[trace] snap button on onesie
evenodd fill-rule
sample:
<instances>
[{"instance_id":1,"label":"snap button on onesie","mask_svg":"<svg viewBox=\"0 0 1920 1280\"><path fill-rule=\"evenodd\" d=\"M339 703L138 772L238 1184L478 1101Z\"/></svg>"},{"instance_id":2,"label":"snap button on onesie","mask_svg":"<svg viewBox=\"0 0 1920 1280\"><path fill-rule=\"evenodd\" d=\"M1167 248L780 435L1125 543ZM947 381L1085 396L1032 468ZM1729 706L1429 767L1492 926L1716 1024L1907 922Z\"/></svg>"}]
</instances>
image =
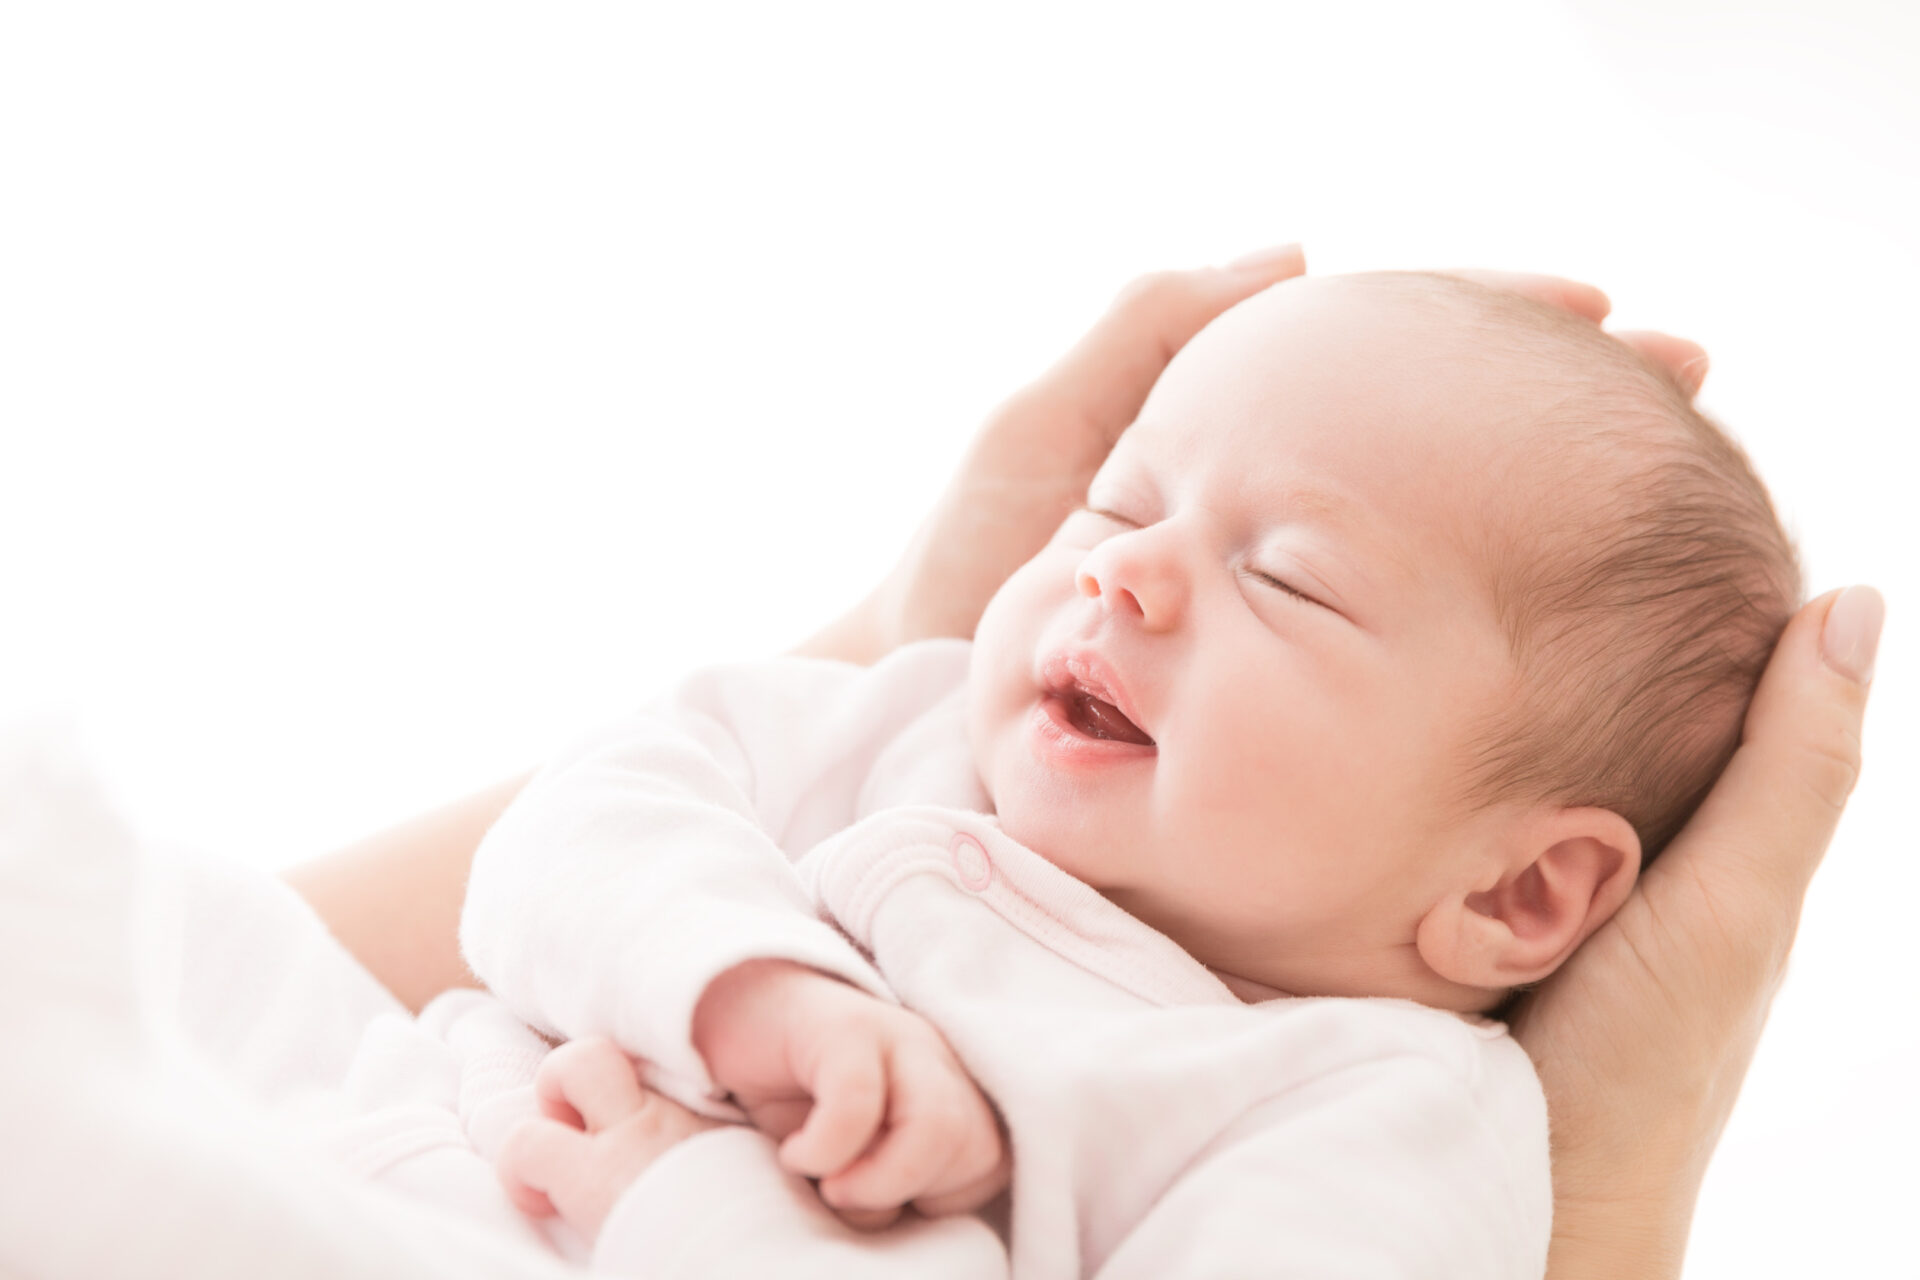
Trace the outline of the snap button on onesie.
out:
<instances>
[{"instance_id":1,"label":"snap button on onesie","mask_svg":"<svg viewBox=\"0 0 1920 1280\"><path fill-rule=\"evenodd\" d=\"M949 846L955 869L963 886L974 893L983 892L992 882L992 864L982 844L973 836L959 832L953 838Z\"/></svg>"}]
</instances>

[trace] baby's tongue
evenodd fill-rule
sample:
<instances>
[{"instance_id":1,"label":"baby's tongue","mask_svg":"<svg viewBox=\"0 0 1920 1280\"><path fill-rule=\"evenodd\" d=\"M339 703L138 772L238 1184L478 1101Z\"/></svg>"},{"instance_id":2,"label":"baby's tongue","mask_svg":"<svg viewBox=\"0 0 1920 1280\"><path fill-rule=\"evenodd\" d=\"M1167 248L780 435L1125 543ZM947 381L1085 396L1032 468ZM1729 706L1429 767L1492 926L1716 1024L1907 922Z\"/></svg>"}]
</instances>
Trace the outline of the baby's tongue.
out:
<instances>
[{"instance_id":1,"label":"baby's tongue","mask_svg":"<svg viewBox=\"0 0 1920 1280\"><path fill-rule=\"evenodd\" d=\"M1074 699L1070 711L1070 717L1076 728L1091 737L1121 741L1141 745L1153 745L1153 740L1136 726L1112 704L1088 694Z\"/></svg>"}]
</instances>

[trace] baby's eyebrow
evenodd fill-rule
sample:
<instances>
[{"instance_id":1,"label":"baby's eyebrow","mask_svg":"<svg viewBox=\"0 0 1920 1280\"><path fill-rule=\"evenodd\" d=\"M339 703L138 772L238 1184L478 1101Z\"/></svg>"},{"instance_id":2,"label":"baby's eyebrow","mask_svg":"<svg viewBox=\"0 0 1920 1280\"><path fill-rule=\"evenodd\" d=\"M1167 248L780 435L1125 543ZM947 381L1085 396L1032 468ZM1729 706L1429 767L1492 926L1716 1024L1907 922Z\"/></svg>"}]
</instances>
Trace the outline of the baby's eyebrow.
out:
<instances>
[{"instance_id":1,"label":"baby's eyebrow","mask_svg":"<svg viewBox=\"0 0 1920 1280\"><path fill-rule=\"evenodd\" d=\"M1290 488L1279 501L1279 514L1289 518L1307 518L1335 525L1351 525L1359 522L1361 507L1350 499L1330 489L1311 486Z\"/></svg>"},{"instance_id":2,"label":"baby's eyebrow","mask_svg":"<svg viewBox=\"0 0 1920 1280\"><path fill-rule=\"evenodd\" d=\"M1158 439L1143 444L1133 433L1124 434L1093 479L1090 489L1117 489L1129 495L1151 496L1157 500L1168 490L1180 488L1183 458ZM1367 509L1343 492L1304 476L1294 478L1277 498L1263 504L1270 519L1319 523L1339 531L1358 530L1367 524Z\"/></svg>"},{"instance_id":3,"label":"baby's eyebrow","mask_svg":"<svg viewBox=\"0 0 1920 1280\"><path fill-rule=\"evenodd\" d=\"M1368 532L1373 525L1368 508L1338 489L1323 486L1303 477L1274 493L1264 494L1252 509L1262 525L1300 525L1316 527L1343 538Z\"/></svg>"}]
</instances>

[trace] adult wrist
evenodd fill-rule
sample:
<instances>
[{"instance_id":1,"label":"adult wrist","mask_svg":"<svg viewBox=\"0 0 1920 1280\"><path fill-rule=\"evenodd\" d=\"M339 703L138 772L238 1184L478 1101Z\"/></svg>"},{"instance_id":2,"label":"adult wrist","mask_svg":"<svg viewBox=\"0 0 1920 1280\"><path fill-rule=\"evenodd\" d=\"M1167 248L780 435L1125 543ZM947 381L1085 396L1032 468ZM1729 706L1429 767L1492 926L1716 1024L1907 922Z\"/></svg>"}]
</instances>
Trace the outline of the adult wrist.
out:
<instances>
[{"instance_id":1,"label":"adult wrist","mask_svg":"<svg viewBox=\"0 0 1920 1280\"><path fill-rule=\"evenodd\" d=\"M1677 1186L1663 1192L1603 1198L1556 1198L1546 1280L1614 1280L1627 1275L1639 1280L1680 1280L1697 1189Z\"/></svg>"},{"instance_id":2,"label":"adult wrist","mask_svg":"<svg viewBox=\"0 0 1920 1280\"><path fill-rule=\"evenodd\" d=\"M858 604L789 651L794 656L830 659L866 666L872 665L898 644L890 638L890 627L882 620L886 615L884 603L890 597L884 584Z\"/></svg>"},{"instance_id":3,"label":"adult wrist","mask_svg":"<svg viewBox=\"0 0 1920 1280\"><path fill-rule=\"evenodd\" d=\"M1702 1109L1669 1124L1654 1122L1634 1127L1633 1137L1620 1146L1584 1159L1558 1141L1554 1155L1554 1214L1547 1280L1579 1280L1632 1276L1639 1280L1679 1280L1694 1209L1718 1131L1702 1132Z\"/></svg>"}]
</instances>

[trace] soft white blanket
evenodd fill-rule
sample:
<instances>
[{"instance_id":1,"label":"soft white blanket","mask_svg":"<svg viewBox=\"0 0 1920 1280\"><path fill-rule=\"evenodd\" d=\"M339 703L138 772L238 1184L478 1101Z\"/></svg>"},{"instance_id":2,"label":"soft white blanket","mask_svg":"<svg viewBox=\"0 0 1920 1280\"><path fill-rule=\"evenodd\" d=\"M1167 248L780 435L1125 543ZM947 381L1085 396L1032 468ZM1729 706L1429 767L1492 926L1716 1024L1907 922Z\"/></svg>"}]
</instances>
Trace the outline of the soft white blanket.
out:
<instances>
[{"instance_id":1,"label":"soft white blanket","mask_svg":"<svg viewBox=\"0 0 1920 1280\"><path fill-rule=\"evenodd\" d=\"M543 1045L483 996L447 997L416 1022L328 936L303 903L272 876L142 846L116 817L74 753L14 734L0 742L0 1122L0 1275L30 1277L547 1277L579 1274L561 1258L578 1244L537 1229L511 1210L483 1158L488 1145L531 1103L526 1086Z\"/></svg>"}]
</instances>

